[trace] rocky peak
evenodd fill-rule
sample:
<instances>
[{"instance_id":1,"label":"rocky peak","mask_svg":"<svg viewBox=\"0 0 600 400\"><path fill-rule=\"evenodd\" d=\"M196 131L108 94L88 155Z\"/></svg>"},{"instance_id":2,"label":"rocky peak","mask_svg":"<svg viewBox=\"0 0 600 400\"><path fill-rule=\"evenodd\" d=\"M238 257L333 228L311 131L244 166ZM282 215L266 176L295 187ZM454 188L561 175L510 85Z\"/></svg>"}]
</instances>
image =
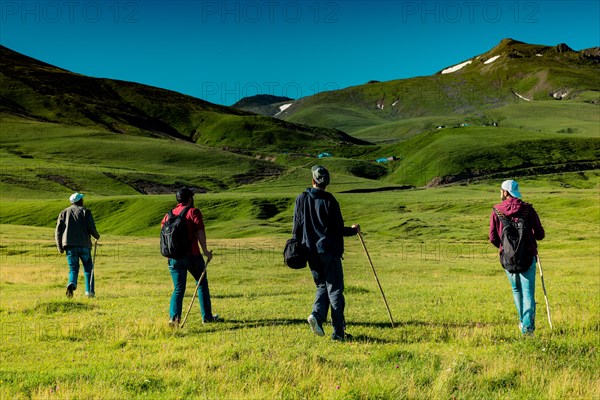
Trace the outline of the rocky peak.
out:
<instances>
[{"instance_id":1,"label":"rocky peak","mask_svg":"<svg viewBox=\"0 0 600 400\"><path fill-rule=\"evenodd\" d=\"M559 43L555 48L558 53L560 53L573 52L573 51L568 45L564 43Z\"/></svg>"}]
</instances>

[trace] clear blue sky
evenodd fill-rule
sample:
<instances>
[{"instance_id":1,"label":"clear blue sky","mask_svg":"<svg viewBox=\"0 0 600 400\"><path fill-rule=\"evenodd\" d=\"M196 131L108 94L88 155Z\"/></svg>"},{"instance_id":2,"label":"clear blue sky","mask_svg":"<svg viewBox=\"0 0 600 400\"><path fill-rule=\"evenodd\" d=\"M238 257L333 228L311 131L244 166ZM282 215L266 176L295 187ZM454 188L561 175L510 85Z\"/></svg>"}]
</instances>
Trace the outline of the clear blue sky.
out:
<instances>
[{"instance_id":1,"label":"clear blue sky","mask_svg":"<svg viewBox=\"0 0 600 400\"><path fill-rule=\"evenodd\" d=\"M564 42L576 50L600 45L600 1L583 1L351 1L283 0L232 1L126 1L104 0L8 1L0 0L0 43L12 49L71 71L91 76L134 81L177 91L227 106L245 96L263 93L299 98L320 91L362 84L370 80L391 80L431 74L491 49L502 39L508 37L529 43L551 45Z\"/></svg>"}]
</instances>

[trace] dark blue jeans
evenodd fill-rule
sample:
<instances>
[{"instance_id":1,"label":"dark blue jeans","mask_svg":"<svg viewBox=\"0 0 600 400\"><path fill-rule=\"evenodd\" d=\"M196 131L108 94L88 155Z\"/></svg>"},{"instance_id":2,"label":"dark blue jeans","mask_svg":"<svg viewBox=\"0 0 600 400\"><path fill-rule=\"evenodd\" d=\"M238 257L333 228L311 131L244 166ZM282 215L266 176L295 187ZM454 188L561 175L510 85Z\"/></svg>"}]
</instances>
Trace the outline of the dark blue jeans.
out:
<instances>
[{"instance_id":1,"label":"dark blue jeans","mask_svg":"<svg viewBox=\"0 0 600 400\"><path fill-rule=\"evenodd\" d=\"M77 288L78 275L80 267L80 260L84 267L85 289L86 293L95 293L94 281L91 279L93 267L94 267L90 248L86 247L69 246L65 248L66 256L70 271L69 272L69 284L73 284L75 289Z\"/></svg>"},{"instance_id":2,"label":"dark blue jeans","mask_svg":"<svg viewBox=\"0 0 600 400\"><path fill-rule=\"evenodd\" d=\"M202 256L190 256L179 259L169 259L169 267L174 286L174 290L171 297L170 306L170 316L171 320L177 318L181 319L183 298L185 293L187 277L187 272L191 273L197 285L198 280L205 268L205 263ZM202 318L203 321L210 320L213 318L207 274L205 274L198 288L198 296Z\"/></svg>"},{"instance_id":3,"label":"dark blue jeans","mask_svg":"<svg viewBox=\"0 0 600 400\"><path fill-rule=\"evenodd\" d=\"M312 313L321 325L326 321L329 307L331 307L331 312L333 331L333 335L344 336L345 326L344 311L345 307L343 269L342 268L341 258L329 254L319 253L313 253L308 256L309 265L316 287L316 294L314 303Z\"/></svg>"}]
</instances>

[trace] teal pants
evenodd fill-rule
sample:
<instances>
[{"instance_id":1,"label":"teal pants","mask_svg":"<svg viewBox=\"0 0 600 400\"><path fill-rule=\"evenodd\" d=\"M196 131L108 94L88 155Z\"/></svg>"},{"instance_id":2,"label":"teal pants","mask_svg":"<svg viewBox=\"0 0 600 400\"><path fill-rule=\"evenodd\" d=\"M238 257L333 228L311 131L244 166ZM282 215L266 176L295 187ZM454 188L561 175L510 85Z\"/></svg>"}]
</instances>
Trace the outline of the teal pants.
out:
<instances>
[{"instance_id":1,"label":"teal pants","mask_svg":"<svg viewBox=\"0 0 600 400\"><path fill-rule=\"evenodd\" d=\"M515 304L517 310L520 323L520 327L523 334L530 334L534 332L535 328L535 315L536 311L535 294L536 264L536 257L527 271L520 273L512 273L506 272L511 285Z\"/></svg>"},{"instance_id":2,"label":"teal pants","mask_svg":"<svg viewBox=\"0 0 600 400\"><path fill-rule=\"evenodd\" d=\"M196 284L206 266L202 256L191 256L178 259L169 259L169 268L174 287L170 304L170 319L180 319L182 314L183 300L185 292L188 271L192 276ZM198 288L197 292L203 321L211 321L213 318L208 280L206 273Z\"/></svg>"},{"instance_id":3,"label":"teal pants","mask_svg":"<svg viewBox=\"0 0 600 400\"><path fill-rule=\"evenodd\" d=\"M92 279L93 262L91 254L91 249L87 247L70 246L65 248L66 256L70 271L69 272L69 284L73 284L75 288L77 287L78 273L79 273L80 265L80 259L84 269L85 287L86 293L94 294L95 290L94 283Z\"/></svg>"}]
</instances>

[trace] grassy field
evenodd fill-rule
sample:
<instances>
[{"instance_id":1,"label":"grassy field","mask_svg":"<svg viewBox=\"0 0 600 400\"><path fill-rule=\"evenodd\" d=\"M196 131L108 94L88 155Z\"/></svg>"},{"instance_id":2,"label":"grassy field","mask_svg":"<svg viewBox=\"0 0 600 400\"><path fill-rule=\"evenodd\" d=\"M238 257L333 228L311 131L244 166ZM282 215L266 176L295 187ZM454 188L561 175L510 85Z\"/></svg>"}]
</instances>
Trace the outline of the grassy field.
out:
<instances>
[{"instance_id":1,"label":"grassy field","mask_svg":"<svg viewBox=\"0 0 600 400\"><path fill-rule=\"evenodd\" d=\"M598 136L598 127L600 123L600 114L598 110L598 106L579 101L564 100L560 101L522 102L508 105L490 110L478 116L454 114L409 118L393 121L368 121L372 123L366 128L355 130L348 130L354 136L371 142L384 144L396 142L408 139L424 131L432 130L439 126L456 127L466 123L473 126L491 125L492 122L496 122L502 127L517 129L524 129L524 134L528 131L551 133L575 134L575 136Z\"/></svg>"},{"instance_id":2,"label":"grassy field","mask_svg":"<svg viewBox=\"0 0 600 400\"><path fill-rule=\"evenodd\" d=\"M313 335L305 321L311 309L315 289L308 270L292 271L283 266L280 252L291 227L292 197L305 186L300 178L290 177L272 185L257 184L255 190L199 195L196 202L206 216L209 244L216 254L209 271L214 310L224 318L224 323L202 325L196 304L185 329L174 331L168 327L168 304L172 286L164 258L158 253L158 220L173 201L172 196L88 196L87 206L94 211L102 237L96 262L97 298L90 300L82 296L82 278L72 301L64 297L67 269L64 257L55 252L52 223L65 200L16 200L3 192L0 232L0 350L0 399L42 398L119 399L125 398L338 399L507 399L591 399L600 396L599 356L600 298L598 171L526 178L520 182L525 198L536 206L547 232L547 239L539 244L555 330L550 330L546 320L543 293L538 279L536 337L520 337L509 284L487 239L490 206L498 200L497 181L441 188L359 194L338 193L343 187L332 184L347 223L361 222L366 242L398 327L393 329L358 238L346 238L345 270L348 331L356 337L353 342L337 343ZM184 306L190 303L192 285L189 281Z\"/></svg>"}]
</instances>

